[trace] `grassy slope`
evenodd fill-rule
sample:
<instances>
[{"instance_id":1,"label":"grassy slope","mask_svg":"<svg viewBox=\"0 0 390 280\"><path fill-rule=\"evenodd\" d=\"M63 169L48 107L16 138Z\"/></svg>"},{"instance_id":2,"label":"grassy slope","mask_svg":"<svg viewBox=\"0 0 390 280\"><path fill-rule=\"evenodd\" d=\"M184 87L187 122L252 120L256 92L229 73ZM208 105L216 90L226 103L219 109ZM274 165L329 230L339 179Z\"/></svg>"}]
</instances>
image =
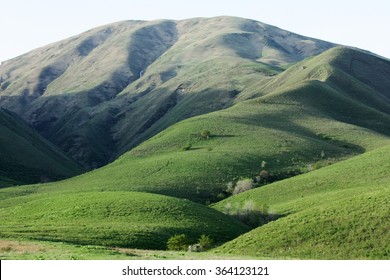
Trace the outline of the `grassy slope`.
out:
<instances>
[{"instance_id":1,"label":"grassy slope","mask_svg":"<svg viewBox=\"0 0 390 280\"><path fill-rule=\"evenodd\" d=\"M374 104L370 106L351 97L336 89L328 80L334 69L327 64L322 68L328 70L310 79L305 76L297 78L287 70L290 77L280 88L258 98L240 103L228 109L189 119L174 125L120 157L117 161L100 169L66 181L50 185L23 187L18 190L10 189L0 194L4 196L11 196L26 192L67 191L65 192L100 190L130 190L151 192L189 198L196 201L215 200L216 196L223 191L227 182L239 177L253 177L257 175L262 161L266 161L268 171L275 175L286 177L288 172L296 170L305 171L308 164L324 164L346 158L387 144L389 140L390 130L390 117ZM200 138L199 133L203 128L211 131L211 137L206 140ZM182 147L190 143L193 147L188 151L183 151ZM286 74L281 74L272 83L276 83ZM315 58L311 64L314 68L318 66ZM377 92L372 89L371 94L377 96ZM296 75L301 75L299 70Z\"/></svg>"},{"instance_id":2,"label":"grassy slope","mask_svg":"<svg viewBox=\"0 0 390 280\"><path fill-rule=\"evenodd\" d=\"M293 170L305 171L308 164L332 162L385 145L388 141L390 118L386 114L344 96L325 83L314 80L301 83L284 91L272 93L254 100L242 102L229 109L189 119L173 126L125 154L112 164L78 177L54 184L5 190L0 195L5 197L27 192L54 192L63 191L67 192L99 190L130 190L152 192L187 198L197 201L215 200L216 196L223 191L227 182L239 177L255 177L261 169L260 165L263 160L267 162L267 168L271 173L284 175ZM202 129L210 129L211 137L205 141L197 135ZM193 146L188 152L181 149L189 142ZM366 129L371 123L374 130ZM323 151L325 159L320 159ZM344 108L349 108L346 115Z\"/></svg>"},{"instance_id":3,"label":"grassy slope","mask_svg":"<svg viewBox=\"0 0 390 280\"><path fill-rule=\"evenodd\" d=\"M62 241L78 244L89 244L149 249L165 249L167 240L175 234L185 233L194 244L202 234L209 235L218 243L230 240L247 231L248 227L235 220L212 209L189 201L153 194L129 192L90 192L92 193L52 195L33 195L0 201L0 214L2 222L0 227L1 237L12 238L25 238L41 240Z\"/></svg>"},{"instance_id":4,"label":"grassy slope","mask_svg":"<svg viewBox=\"0 0 390 280\"><path fill-rule=\"evenodd\" d=\"M258 174L262 160L267 161L267 169L273 174L285 174L289 171L298 169L304 170L308 164L332 162L382 147L389 144L389 116L376 104L365 104L346 94L328 81L334 68L327 63L321 75L298 78L300 71L290 70L291 77L286 77L285 84L267 92L267 88L257 88L260 97L249 101L242 102L228 109L189 119L174 125L120 157L117 161L105 167L71 179L52 184L27 186L0 190L1 204L13 207L15 202L25 200L33 206L35 198L48 196L49 201L60 202L62 198L95 197L92 201L102 203L98 192L108 192L113 197L129 194L128 191L137 191L158 193L187 198L202 202L215 200L217 195L223 191L227 182L239 177L252 177ZM96 217L96 221L88 221L87 229L98 236L100 234L93 231L94 224L99 224L102 220L98 213L93 213L92 217ZM209 139L200 139L199 132L203 129L210 129L211 135ZM265 86L269 89L284 77L282 73ZM14 209L19 217L25 215L27 210L23 207ZM187 152L181 149L190 142L193 146ZM285 220L281 219L264 227L264 228ZM369 89L369 93L376 95L378 91ZM57 234L72 235L65 230ZM101 242L108 241L103 235ZM374 252L369 257L374 257L378 254ZM306 257L298 254L291 257ZM111 237L111 230L106 237ZM3 217L10 216L8 212ZM175 202L182 203L181 199Z\"/></svg>"},{"instance_id":5,"label":"grassy slope","mask_svg":"<svg viewBox=\"0 0 390 280\"><path fill-rule=\"evenodd\" d=\"M390 176L389 172L390 164L390 146L386 146L356 157L313 172L282 181L234 196L213 206L223 212L228 203L234 208L241 207L248 201L252 201L258 207L264 204L269 205L271 213L276 213L284 217L260 227L220 247L215 252L258 256L267 255L277 258L282 257L320 259L390 259L390 212L388 207L390 200Z\"/></svg>"},{"instance_id":6,"label":"grassy slope","mask_svg":"<svg viewBox=\"0 0 390 280\"><path fill-rule=\"evenodd\" d=\"M64 155L63 152L41 137L35 132L18 117L1 110L0 109L0 188L14 184L36 183L42 180L56 180L77 175L82 171L81 167Z\"/></svg>"},{"instance_id":7,"label":"grassy slope","mask_svg":"<svg viewBox=\"0 0 390 280\"><path fill-rule=\"evenodd\" d=\"M226 108L232 105L238 93L255 80L268 80L270 76L280 72L280 68L271 65L291 63L319 53L333 46L333 44L295 34L255 21L229 17L219 17L178 21L163 20L147 22L141 21L126 21L96 28L74 37L50 45L3 63L0 69L0 90L3 106L18 113L42 134L79 162L92 169L103 165L173 124L186 118Z\"/></svg>"}]
</instances>

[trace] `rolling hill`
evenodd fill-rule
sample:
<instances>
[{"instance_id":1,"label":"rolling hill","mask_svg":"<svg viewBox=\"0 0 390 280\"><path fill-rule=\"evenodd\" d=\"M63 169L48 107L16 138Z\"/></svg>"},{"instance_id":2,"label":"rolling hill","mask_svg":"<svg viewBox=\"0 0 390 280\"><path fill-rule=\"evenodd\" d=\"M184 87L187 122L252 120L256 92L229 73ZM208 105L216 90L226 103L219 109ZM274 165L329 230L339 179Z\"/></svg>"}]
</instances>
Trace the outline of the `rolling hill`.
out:
<instances>
[{"instance_id":1,"label":"rolling hill","mask_svg":"<svg viewBox=\"0 0 390 280\"><path fill-rule=\"evenodd\" d=\"M249 230L247 226L232 218L210 208L184 200L152 194L129 192L94 192L90 193L59 195L32 195L21 198L1 201L0 212L2 223L0 227L0 237L5 238L24 238L40 240L69 242L74 244L95 245L165 250L168 239L176 234L186 234L192 243L196 242L203 233L211 237L215 242L219 243L228 241Z\"/></svg>"},{"instance_id":2,"label":"rolling hill","mask_svg":"<svg viewBox=\"0 0 390 280\"><path fill-rule=\"evenodd\" d=\"M229 209L233 213L250 201L253 206L253 211L265 204L269 206L270 213L277 214L283 217L255 229L215 250L221 253L268 256L275 258L324 259L390 259L390 211L388 207L390 196L390 176L389 172L390 164L390 145L316 171L282 181L237 195L218 203L213 207L225 212L227 203L237 209Z\"/></svg>"},{"instance_id":3,"label":"rolling hill","mask_svg":"<svg viewBox=\"0 0 390 280\"><path fill-rule=\"evenodd\" d=\"M187 119L172 126L131 150L107 166L65 181L38 187L33 186L20 188L20 192L25 193L29 188L33 192L82 192L94 190L137 191L149 192L190 199L197 202L214 202L223 196L227 184L240 178L252 178L257 176L261 170L261 162L265 161L274 181L306 172L310 166L322 166L389 144L390 118L387 112L389 105L385 90L378 91L364 84L354 92L343 90L343 82L355 80L333 81L339 68L328 62L336 59L353 60L355 56L371 59L370 55L354 50L339 48L330 50L320 55L294 65L268 82L263 88L249 89L247 95L262 95L246 101L242 101L227 109ZM383 61L385 66L381 71L385 73L390 69L388 63L382 59L374 58L373 67ZM210 130L210 136L206 139L200 136L202 130ZM363 98L369 94L373 96L373 101L365 102ZM271 90L276 84L281 84L275 90ZM182 149L189 145L189 150ZM305 66L304 73L300 70Z\"/></svg>"},{"instance_id":4,"label":"rolling hill","mask_svg":"<svg viewBox=\"0 0 390 280\"><path fill-rule=\"evenodd\" d=\"M37 133L20 118L14 114L0 109L0 188L6 187L11 185L44 182L62 179L82 173L82 167L68 157L60 150Z\"/></svg>"}]
</instances>

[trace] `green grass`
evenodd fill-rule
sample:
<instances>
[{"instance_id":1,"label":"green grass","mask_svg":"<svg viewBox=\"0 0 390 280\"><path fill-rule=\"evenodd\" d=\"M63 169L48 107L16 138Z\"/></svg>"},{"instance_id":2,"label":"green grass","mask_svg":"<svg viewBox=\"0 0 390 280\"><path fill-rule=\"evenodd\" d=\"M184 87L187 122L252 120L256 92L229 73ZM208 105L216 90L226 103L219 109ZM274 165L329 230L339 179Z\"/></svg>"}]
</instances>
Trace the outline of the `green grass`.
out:
<instances>
[{"instance_id":1,"label":"green grass","mask_svg":"<svg viewBox=\"0 0 390 280\"><path fill-rule=\"evenodd\" d=\"M0 239L0 259L3 260L75 260L93 260L108 259L112 260L119 259L131 259L134 254L126 253L122 253L117 250L101 246L85 245L86 246L70 244L59 242L20 240Z\"/></svg>"},{"instance_id":2,"label":"green grass","mask_svg":"<svg viewBox=\"0 0 390 280\"><path fill-rule=\"evenodd\" d=\"M258 207L268 204L270 213L282 216L282 218L255 229L248 233L220 247L216 252L233 254L238 253L248 255L268 255L275 258L282 257L309 259L390 259L390 230L390 212L388 207L390 196L390 175L388 171L390 167L389 155L390 151L390 146L386 146L353 158L313 172L282 181L231 197L213 206L215 208L225 212L227 204L232 213L243 206L245 202L250 201Z\"/></svg>"},{"instance_id":3,"label":"green grass","mask_svg":"<svg viewBox=\"0 0 390 280\"><path fill-rule=\"evenodd\" d=\"M228 109L192 118L174 125L120 157L117 161L102 168L71 179L53 184L29 186L8 189L0 192L0 197L7 197L34 192L42 193L49 192L132 191L140 191L156 193L185 198L200 202L215 201L224 190L227 183L241 177L256 177L261 169L261 161L267 161L267 171L277 178L289 177L289 173L306 172L308 165L319 166L333 163L388 144L390 118L382 113L339 96L335 91L317 81L313 81L279 93L240 103ZM203 139L198 135L204 128L211 132L209 139ZM349 115L342 115L341 101L349 105ZM183 152L183 147L191 142L191 149ZM373 128L385 134L364 127L374 123Z\"/></svg>"},{"instance_id":4,"label":"green grass","mask_svg":"<svg viewBox=\"0 0 390 280\"><path fill-rule=\"evenodd\" d=\"M39 241L33 241L21 239L17 240L4 239L0 239L0 259L3 260L179 260L211 260L248 259L248 256L231 256L227 254L216 254L213 252L199 252L195 253L191 252L177 251L145 250L114 247L110 247L91 245L77 245L61 242ZM262 257L258 259L266 259L268 258Z\"/></svg>"},{"instance_id":5,"label":"green grass","mask_svg":"<svg viewBox=\"0 0 390 280\"><path fill-rule=\"evenodd\" d=\"M40 136L18 117L0 109L0 188L5 187L10 185L32 183L48 180L57 180L76 175L82 172L82 168L69 158L65 154L52 144Z\"/></svg>"},{"instance_id":6,"label":"green grass","mask_svg":"<svg viewBox=\"0 0 390 280\"><path fill-rule=\"evenodd\" d=\"M208 235L218 243L225 242L247 231L248 227L217 211L189 201L153 194L129 192L92 192L88 193L62 194L50 195L46 194L25 196L1 201L0 212L2 223L0 227L0 236L13 239L22 238L68 242L78 244L114 246L147 249L166 249L166 241L174 234L186 233L194 244L202 234Z\"/></svg>"},{"instance_id":7,"label":"green grass","mask_svg":"<svg viewBox=\"0 0 390 280\"><path fill-rule=\"evenodd\" d=\"M182 32L175 45L155 61L145 62L146 71L143 77L116 92L111 91L113 64L106 73L102 67L114 57L124 64L132 55L132 40L127 41L128 53L123 52L125 46L121 45L95 67L90 64L99 54L99 50L110 48L128 35L139 36L137 22L118 37L110 37L108 46L103 43L90 52L92 56L74 61L85 63L79 69L93 69L93 79L87 79L91 73L66 73L48 86L47 95L33 103L40 108L41 126L56 112L56 122L45 128L46 136L91 168L122 155L110 164L79 176L55 183L29 185L0 189L0 237L13 240L28 239L56 241L54 247L65 242L82 246L67 248L72 252L87 249L86 257L108 253L103 249L88 246L118 246L132 248L165 249L167 239L175 234L186 233L194 243L203 234L209 235L219 244L233 239L213 252L257 258L362 258L389 258L388 200L390 127L388 99L388 62L359 52L337 48L290 66L286 71L270 64L289 63L297 59L280 49L271 49L281 43L269 40L263 50L253 48L256 36L249 31L254 23L234 19L234 25L220 31L226 18L180 22L177 27ZM319 170L264 186L224 200L212 206L216 209L200 205L216 202L226 196L226 185L230 182L257 176L265 168L275 181L309 171L313 167ZM242 209L248 201L260 209L266 205L276 220L249 232L249 227L220 212ZM84 74L80 92L72 92L79 81L73 79L68 92L57 92L72 74ZM32 164L44 157L28 154L22 140L19 145L22 162ZM214 27L204 38L200 31L191 39L191 28L209 30L210 24ZM107 96L96 95L96 86L107 88ZM248 46L236 45L235 38L248 39ZM13 182L7 175L0 174L0 180L6 185ZM165 32L158 23L151 23L159 35ZM201 130L211 131L209 137L201 137ZM18 80L4 90L17 89ZM21 256L17 253L4 255L8 258ZM128 75L124 67L119 74ZM12 243L6 251L14 251ZM56 258L48 253L44 258ZM195 38L197 43L187 44ZM48 58L47 64L55 63Z\"/></svg>"},{"instance_id":8,"label":"green grass","mask_svg":"<svg viewBox=\"0 0 390 280\"><path fill-rule=\"evenodd\" d=\"M294 34L256 21L230 17L216 18L192 19L180 21L165 20L149 21L124 21L95 28L84 33L38 49L2 64L0 71L1 80L0 90L4 107L14 111L35 127L42 134L89 170L104 165L173 124L190 117L228 108L238 100L246 99L239 93L256 82L266 82L283 70L275 65L297 62L306 57L318 54L334 45Z\"/></svg>"}]
</instances>

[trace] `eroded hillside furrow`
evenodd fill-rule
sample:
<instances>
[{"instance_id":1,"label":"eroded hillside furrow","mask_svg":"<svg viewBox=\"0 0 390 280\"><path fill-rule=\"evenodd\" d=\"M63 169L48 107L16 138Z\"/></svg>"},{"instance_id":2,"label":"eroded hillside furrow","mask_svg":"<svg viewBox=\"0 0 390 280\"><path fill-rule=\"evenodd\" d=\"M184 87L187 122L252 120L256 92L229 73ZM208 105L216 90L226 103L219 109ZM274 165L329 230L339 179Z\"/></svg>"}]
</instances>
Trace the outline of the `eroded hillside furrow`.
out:
<instances>
[{"instance_id":1,"label":"eroded hillside furrow","mask_svg":"<svg viewBox=\"0 0 390 280\"><path fill-rule=\"evenodd\" d=\"M113 28L109 27L96 33L81 42L77 47L77 52L79 56L84 57L88 56L90 53L92 51L97 47L106 41L113 33Z\"/></svg>"},{"instance_id":2,"label":"eroded hillside furrow","mask_svg":"<svg viewBox=\"0 0 390 280\"><path fill-rule=\"evenodd\" d=\"M177 89L172 95L170 95L154 114L143 124L137 132L136 135L142 134L146 131L154 124L159 120L163 118L169 111L177 105L179 97Z\"/></svg>"},{"instance_id":3,"label":"eroded hillside furrow","mask_svg":"<svg viewBox=\"0 0 390 280\"><path fill-rule=\"evenodd\" d=\"M132 34L130 43L128 47L128 66L133 74L131 81L132 82L143 76L148 66L158 59L158 58L176 43L178 36L178 32L176 28L176 23L172 21L166 21L161 23L141 28Z\"/></svg>"}]
</instances>

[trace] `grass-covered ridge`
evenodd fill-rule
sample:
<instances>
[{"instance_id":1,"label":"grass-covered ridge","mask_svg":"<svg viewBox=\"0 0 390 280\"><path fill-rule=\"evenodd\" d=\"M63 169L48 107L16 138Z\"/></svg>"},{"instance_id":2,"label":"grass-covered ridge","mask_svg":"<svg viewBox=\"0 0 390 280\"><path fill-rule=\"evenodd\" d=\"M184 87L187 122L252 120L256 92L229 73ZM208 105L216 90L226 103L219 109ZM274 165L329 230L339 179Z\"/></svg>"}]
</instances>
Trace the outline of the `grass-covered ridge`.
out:
<instances>
[{"instance_id":1,"label":"grass-covered ridge","mask_svg":"<svg viewBox=\"0 0 390 280\"><path fill-rule=\"evenodd\" d=\"M0 227L1 237L18 239L23 238L67 242L77 244L114 246L147 249L166 249L167 239L176 234L186 234L192 243L196 242L202 234L210 236L217 244L228 241L249 230L247 226L215 210L189 201L153 194L130 192L93 192L83 193L52 195L33 195L0 201L0 214L2 222Z\"/></svg>"},{"instance_id":2,"label":"grass-covered ridge","mask_svg":"<svg viewBox=\"0 0 390 280\"><path fill-rule=\"evenodd\" d=\"M243 193L220 202L213 207L225 212L227 204L232 213L243 206L247 201L251 201L254 206L253 210L260 206L265 204L269 206L269 212L280 215L286 216L258 228L220 247L217 251L232 254L238 253L246 255L268 255L275 258L282 257L318 259L390 259L389 217L390 213L388 206L390 197L390 175L388 171L390 167L390 146L386 146L353 158L313 172Z\"/></svg>"}]
</instances>

